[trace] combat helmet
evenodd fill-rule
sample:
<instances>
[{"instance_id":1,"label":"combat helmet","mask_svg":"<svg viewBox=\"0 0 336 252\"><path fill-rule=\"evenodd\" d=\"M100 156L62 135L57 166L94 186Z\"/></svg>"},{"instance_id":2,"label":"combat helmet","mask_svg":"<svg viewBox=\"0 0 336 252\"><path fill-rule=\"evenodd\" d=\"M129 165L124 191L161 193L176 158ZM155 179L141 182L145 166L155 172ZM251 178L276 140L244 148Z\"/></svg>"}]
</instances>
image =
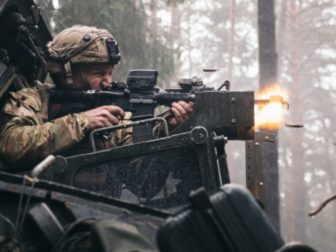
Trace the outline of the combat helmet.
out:
<instances>
[{"instance_id":1,"label":"combat helmet","mask_svg":"<svg viewBox=\"0 0 336 252\"><path fill-rule=\"evenodd\" d=\"M91 26L76 25L64 30L55 36L53 40L47 44L49 59L48 70L53 75L59 75L65 77L67 84L71 84L72 80L72 74L71 67L73 64L88 63L109 63L114 65L118 64L120 57L121 59L117 41L114 38L111 33L104 29L101 29Z\"/></svg>"}]
</instances>

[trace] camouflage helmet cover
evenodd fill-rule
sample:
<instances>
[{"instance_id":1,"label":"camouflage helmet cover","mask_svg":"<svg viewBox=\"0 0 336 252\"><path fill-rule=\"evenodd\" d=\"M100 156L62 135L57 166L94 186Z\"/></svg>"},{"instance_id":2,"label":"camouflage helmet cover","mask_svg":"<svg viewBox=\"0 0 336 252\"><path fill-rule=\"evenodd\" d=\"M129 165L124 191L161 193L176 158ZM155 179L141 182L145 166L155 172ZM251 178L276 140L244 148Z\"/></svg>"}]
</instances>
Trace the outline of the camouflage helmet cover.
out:
<instances>
[{"instance_id":1,"label":"camouflage helmet cover","mask_svg":"<svg viewBox=\"0 0 336 252\"><path fill-rule=\"evenodd\" d=\"M76 25L64 30L55 36L53 40L47 44L49 56L51 61L63 63L63 64L70 62L74 64L79 63L110 63L114 65L118 63L120 59L120 55L117 42L107 30L89 26Z\"/></svg>"}]
</instances>

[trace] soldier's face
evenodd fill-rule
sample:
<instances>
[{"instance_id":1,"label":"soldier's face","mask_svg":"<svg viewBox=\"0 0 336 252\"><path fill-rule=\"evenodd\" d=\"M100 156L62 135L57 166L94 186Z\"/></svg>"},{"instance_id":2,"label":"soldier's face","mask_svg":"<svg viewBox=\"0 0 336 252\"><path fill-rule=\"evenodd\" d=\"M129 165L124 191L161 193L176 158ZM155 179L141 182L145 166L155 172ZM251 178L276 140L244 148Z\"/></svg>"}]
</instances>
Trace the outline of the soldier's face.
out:
<instances>
[{"instance_id":1,"label":"soldier's face","mask_svg":"<svg viewBox=\"0 0 336 252\"><path fill-rule=\"evenodd\" d=\"M87 89L100 90L111 85L112 81L112 77L114 66L110 64L89 64L85 65L81 65L73 68L73 88L83 90Z\"/></svg>"}]
</instances>

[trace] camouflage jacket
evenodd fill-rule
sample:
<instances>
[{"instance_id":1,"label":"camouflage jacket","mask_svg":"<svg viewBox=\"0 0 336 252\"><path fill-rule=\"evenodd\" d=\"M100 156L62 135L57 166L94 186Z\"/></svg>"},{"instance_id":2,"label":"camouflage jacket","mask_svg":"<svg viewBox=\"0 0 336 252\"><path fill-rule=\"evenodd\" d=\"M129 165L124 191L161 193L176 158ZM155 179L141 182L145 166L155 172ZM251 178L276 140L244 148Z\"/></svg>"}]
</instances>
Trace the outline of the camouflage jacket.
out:
<instances>
[{"instance_id":1,"label":"camouflage jacket","mask_svg":"<svg viewBox=\"0 0 336 252\"><path fill-rule=\"evenodd\" d=\"M36 87L23 89L17 92L10 92L7 100L1 110L0 119L0 159L13 171L29 170L30 169L49 154L56 154L65 153L76 154L72 147L77 146L81 142L83 143L89 132L88 126L89 122L84 113L74 113L49 121L47 120L48 108L48 85L39 85ZM131 131L127 131L119 132L112 140L111 138L108 145L104 144L104 147L110 147L113 145L120 145L131 141Z\"/></svg>"}]
</instances>

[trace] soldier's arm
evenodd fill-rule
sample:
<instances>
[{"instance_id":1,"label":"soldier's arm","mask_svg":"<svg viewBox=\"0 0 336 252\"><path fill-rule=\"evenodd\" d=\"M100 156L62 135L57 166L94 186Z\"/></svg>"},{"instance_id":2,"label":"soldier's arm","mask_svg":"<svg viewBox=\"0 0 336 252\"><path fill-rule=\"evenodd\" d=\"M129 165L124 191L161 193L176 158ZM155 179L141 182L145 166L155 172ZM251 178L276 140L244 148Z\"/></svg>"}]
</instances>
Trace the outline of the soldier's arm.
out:
<instances>
[{"instance_id":1,"label":"soldier's arm","mask_svg":"<svg viewBox=\"0 0 336 252\"><path fill-rule=\"evenodd\" d=\"M20 170L32 168L32 166L48 155L53 154L66 149L81 141L85 136L88 129L88 119L81 113L77 114L73 114L62 117L50 122L46 122L42 124L37 124L35 118L22 116L20 117L14 117L8 121L2 129L0 135L0 154L2 159L14 170Z\"/></svg>"},{"instance_id":2,"label":"soldier's arm","mask_svg":"<svg viewBox=\"0 0 336 252\"><path fill-rule=\"evenodd\" d=\"M27 88L19 91L9 93L10 96L4 105L0 114L1 123L0 136L0 156L3 161L9 165L11 169L16 170L28 169L45 157L50 154L54 154L59 151L64 150L72 146L82 140L85 136L89 126L88 118L82 113L68 115L57 119L49 123L42 112L45 105L42 105L41 94L37 88Z\"/></svg>"},{"instance_id":3,"label":"soldier's arm","mask_svg":"<svg viewBox=\"0 0 336 252\"><path fill-rule=\"evenodd\" d=\"M1 115L9 117L2 128L0 134L0 158L14 170L30 169L38 162L50 154L56 154L69 148L80 142L86 135L88 131L97 128L111 126L118 123L124 114L123 110L115 106L103 106L81 113L76 113L67 115L49 122L46 121L41 113L42 104L37 91L33 89L28 89L11 95L14 96L7 102Z\"/></svg>"}]
</instances>

